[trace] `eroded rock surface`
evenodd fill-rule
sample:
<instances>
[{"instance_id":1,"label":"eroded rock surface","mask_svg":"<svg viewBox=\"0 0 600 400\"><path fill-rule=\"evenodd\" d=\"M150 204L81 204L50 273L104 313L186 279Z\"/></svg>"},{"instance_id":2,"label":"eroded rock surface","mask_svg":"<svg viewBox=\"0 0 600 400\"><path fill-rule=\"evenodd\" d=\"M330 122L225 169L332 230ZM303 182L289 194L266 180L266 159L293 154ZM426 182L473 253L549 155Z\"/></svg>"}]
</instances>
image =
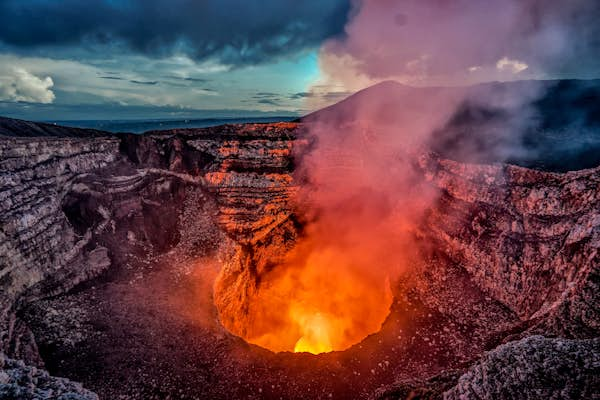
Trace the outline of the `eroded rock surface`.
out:
<instances>
[{"instance_id":1,"label":"eroded rock surface","mask_svg":"<svg viewBox=\"0 0 600 400\"><path fill-rule=\"evenodd\" d=\"M598 269L600 259L600 169L594 169L558 174L531 170L511 165L488 166L461 164L448 160L424 159L422 164L427 178L442 190L438 206L433 208L427 219L427 235L448 257L465 268L479 285L525 320L533 320L544 317L559 318L557 313L562 313L561 329L554 334L567 334L573 337L589 337L598 334L598 300L588 294L598 285ZM577 301L577 310L568 305ZM587 301L578 300L579 296L586 296Z\"/></svg>"},{"instance_id":2,"label":"eroded rock surface","mask_svg":"<svg viewBox=\"0 0 600 400\"><path fill-rule=\"evenodd\" d=\"M46 296L63 292L77 284L95 276L111 264L106 249L92 241L92 231L88 229L77 232L63 211L63 200L73 186L77 178L115 162L118 152L119 141L114 138L69 138L46 137L37 139L7 138L0 140L0 278L2 285L2 294L0 298L0 335L2 346L0 350L28 359L29 355L20 353L18 321L14 318L14 309L21 302L26 302L39 295ZM102 207L93 211L100 221L104 220Z\"/></svg>"},{"instance_id":3,"label":"eroded rock surface","mask_svg":"<svg viewBox=\"0 0 600 400\"><path fill-rule=\"evenodd\" d=\"M460 377L456 386L444 393L444 399L492 399L505 398L534 399L590 399L597 398L600 392L600 339L581 340L555 339L533 336L522 340L502 345L487 354L464 374Z\"/></svg>"},{"instance_id":4,"label":"eroded rock surface","mask_svg":"<svg viewBox=\"0 0 600 400\"><path fill-rule=\"evenodd\" d=\"M52 377L45 371L32 366L27 366L23 361L10 359L0 353L0 398L7 400L48 400L52 399L61 400L99 400L97 395L83 388L81 384L62 378Z\"/></svg>"}]
</instances>

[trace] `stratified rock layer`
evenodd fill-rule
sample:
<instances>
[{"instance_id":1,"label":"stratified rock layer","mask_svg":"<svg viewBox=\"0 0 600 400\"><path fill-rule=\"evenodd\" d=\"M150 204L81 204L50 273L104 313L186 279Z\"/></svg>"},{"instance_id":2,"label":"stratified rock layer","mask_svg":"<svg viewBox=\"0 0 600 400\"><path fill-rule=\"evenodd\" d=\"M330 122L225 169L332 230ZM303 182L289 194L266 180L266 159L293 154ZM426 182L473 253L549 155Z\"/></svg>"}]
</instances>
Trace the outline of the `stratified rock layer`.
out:
<instances>
[{"instance_id":1,"label":"stratified rock layer","mask_svg":"<svg viewBox=\"0 0 600 400\"><path fill-rule=\"evenodd\" d=\"M479 285L525 320L534 319L550 314L557 319L560 312L562 317L560 334L569 334L574 337L595 335L598 331L598 300L589 294L598 284L598 269L600 259L600 169L594 169L558 174L531 170L509 165L497 165L491 166L462 164L451 161L423 157L422 164L426 178L442 190L438 206L431 209L427 218L426 233L440 251L465 268Z\"/></svg>"},{"instance_id":2,"label":"stratified rock layer","mask_svg":"<svg viewBox=\"0 0 600 400\"><path fill-rule=\"evenodd\" d=\"M115 162L118 152L119 141L114 138L50 138L33 139L11 138L0 140L0 278L2 289L0 300L0 349L27 358L28 354L19 354L23 346L19 346L19 325L12 312L19 302L25 302L37 296L46 296L63 292L77 284L95 276L110 264L106 248L93 243L91 230L76 232L62 209L64 198L74 185L77 178ZM102 220L103 209L99 208L95 211Z\"/></svg>"}]
</instances>

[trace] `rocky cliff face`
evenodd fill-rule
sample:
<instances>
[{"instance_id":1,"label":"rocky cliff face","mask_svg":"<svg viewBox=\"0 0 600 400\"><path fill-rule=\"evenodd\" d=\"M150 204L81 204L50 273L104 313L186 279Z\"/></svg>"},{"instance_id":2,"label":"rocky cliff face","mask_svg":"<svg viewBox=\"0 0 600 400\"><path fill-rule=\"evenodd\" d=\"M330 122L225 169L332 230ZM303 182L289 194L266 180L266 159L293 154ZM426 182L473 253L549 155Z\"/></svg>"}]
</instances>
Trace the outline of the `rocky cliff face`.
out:
<instances>
[{"instance_id":1,"label":"rocky cliff face","mask_svg":"<svg viewBox=\"0 0 600 400\"><path fill-rule=\"evenodd\" d=\"M290 123L242 125L117 136L54 128L11 120L1 121L0 156L0 311L1 351L30 365L52 364L51 369L60 370L55 361L39 358L38 343L47 351L65 349L64 327L72 317L49 319L44 310L51 305L38 300L58 296L57 304L65 305L98 292L81 283L94 282L100 274L110 276L107 287L119 287L121 281L134 282L155 264L182 264L182 259L215 258L223 261L213 300L223 316L236 315L241 319L263 272L276 267L277 261L292 246L301 227L288 199L295 193L293 149L304 133L302 125ZM476 398L483 392L506 397L539 378L545 364L576 370L563 380L544 381L546 392L528 392L533 399L568 387L568 395L591 393L597 388L598 362L600 231L600 168L560 174L537 171L506 165L487 166L452 162L428 153L419 159L424 185L436 187L441 195L415 234L426 244L424 262L398 296L398 310L384 327L380 339L366 340L364 351L387 359L366 370L365 387L355 388L360 348L353 349L336 361L340 365L330 379L336 382L332 389L344 393L344 386L366 398L378 385L399 382L377 392L380 398L403 398L419 391L433 397ZM288 371L262 397L305 395L305 390L289 384L308 374L299 365L298 370ZM272 379L283 358L271 359L260 353L262 375L243 375L256 381ZM231 397L234 384L221 375L222 385L212 389L195 387L198 392L221 398ZM414 314L415 331L400 333L392 319ZM208 360L227 371L250 371L248 360L236 368L219 360L220 352ZM69 340L83 346L105 334L90 324L91 336ZM202 337L203 348L234 346L210 335ZM97 377L89 383L104 394L116 395ZM500 343L525 338L499 347L478 361L481 354ZM566 341L527 337L535 334L573 339ZM105 300L93 297L78 304L76 309ZM59 296L79 285L79 291L71 299ZM566 362L575 352L583 363ZM524 375L516 376L515 356ZM248 347L234 347L238 358ZM428 354L435 362L421 360L419 354ZM445 355L450 342L455 356ZM146 385L157 377L139 378ZM223 321L231 327L237 320ZM175 267L165 267L170 276Z\"/></svg>"},{"instance_id":2,"label":"rocky cliff face","mask_svg":"<svg viewBox=\"0 0 600 400\"><path fill-rule=\"evenodd\" d=\"M20 343L24 327L14 318L14 311L20 303L29 301L37 296L48 296L69 289L78 283L95 276L110 264L107 249L92 242L93 231L89 228L77 231L63 211L64 199L76 184L77 178L115 162L118 152L118 140L111 138L87 139L41 138L34 139L9 138L0 140L0 157L2 166L0 176L1 193L0 210L1 219L0 242L0 277L2 284L0 323L2 350L25 359L34 355L27 355L29 343ZM94 209L100 224L105 218L103 208Z\"/></svg>"},{"instance_id":3,"label":"rocky cliff face","mask_svg":"<svg viewBox=\"0 0 600 400\"><path fill-rule=\"evenodd\" d=\"M486 166L462 164L451 161L423 157L422 164L427 179L442 190L438 206L432 209L427 218L426 227L428 238L451 259L465 268L477 283L481 287L525 320L535 320L549 317L556 318L558 310L567 306L564 302L572 302L597 285L600 241L600 204L599 169L594 169L559 174L541 172L509 165ZM598 332L598 312L594 302L588 295L590 302L578 301L578 306L563 314L562 330L552 333L587 337Z\"/></svg>"}]
</instances>

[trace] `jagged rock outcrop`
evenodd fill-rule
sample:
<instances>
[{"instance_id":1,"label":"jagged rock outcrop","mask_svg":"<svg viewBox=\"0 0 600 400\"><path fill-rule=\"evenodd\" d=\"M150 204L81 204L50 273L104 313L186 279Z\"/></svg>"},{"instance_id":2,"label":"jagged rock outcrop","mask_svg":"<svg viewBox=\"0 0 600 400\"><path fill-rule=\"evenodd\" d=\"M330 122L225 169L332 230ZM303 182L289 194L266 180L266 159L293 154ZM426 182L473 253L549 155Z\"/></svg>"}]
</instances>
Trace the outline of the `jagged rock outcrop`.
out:
<instances>
[{"instance_id":1,"label":"jagged rock outcrop","mask_svg":"<svg viewBox=\"0 0 600 400\"><path fill-rule=\"evenodd\" d=\"M48 400L52 399L61 400L99 400L97 395L83 388L81 384L62 378L52 377L45 371L32 366L27 366L23 361L19 361L7 358L0 352L0 398L7 400Z\"/></svg>"},{"instance_id":2,"label":"jagged rock outcrop","mask_svg":"<svg viewBox=\"0 0 600 400\"><path fill-rule=\"evenodd\" d=\"M519 341L507 343L488 353L457 380L457 385L444 393L443 398L450 400L515 398L524 399L596 399L600 391L600 339L581 340L553 339L540 336L532 336Z\"/></svg>"}]
</instances>

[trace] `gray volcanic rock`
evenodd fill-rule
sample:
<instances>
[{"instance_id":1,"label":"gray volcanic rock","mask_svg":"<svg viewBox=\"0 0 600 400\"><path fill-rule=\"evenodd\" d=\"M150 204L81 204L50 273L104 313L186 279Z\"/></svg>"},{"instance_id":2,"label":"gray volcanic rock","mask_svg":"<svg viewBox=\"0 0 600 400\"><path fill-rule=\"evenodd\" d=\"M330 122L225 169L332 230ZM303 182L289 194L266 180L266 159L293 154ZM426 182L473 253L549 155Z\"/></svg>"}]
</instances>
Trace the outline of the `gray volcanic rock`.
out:
<instances>
[{"instance_id":1,"label":"gray volcanic rock","mask_svg":"<svg viewBox=\"0 0 600 400\"><path fill-rule=\"evenodd\" d=\"M456 386L444 393L443 397L448 400L461 399L592 399L600 397L600 339L580 340L553 339L540 336L532 336L519 341L507 343L488 353L465 373L460 377Z\"/></svg>"},{"instance_id":2,"label":"gray volcanic rock","mask_svg":"<svg viewBox=\"0 0 600 400\"><path fill-rule=\"evenodd\" d=\"M457 371L449 371L424 381L415 380L402 382L378 390L373 397L379 400L414 399L437 399L442 398L446 400L495 399L596 399L600 391L600 339L574 340L531 336L524 339L504 344L489 352L462 374Z\"/></svg>"},{"instance_id":3,"label":"gray volcanic rock","mask_svg":"<svg viewBox=\"0 0 600 400\"><path fill-rule=\"evenodd\" d=\"M76 232L62 209L64 198L74 185L77 178L115 162L118 152L118 139L107 138L38 138L34 139L10 138L0 140L0 278L3 290L0 296L0 350L8 351L14 338L14 318L11 312L18 303L41 294L46 296L62 292L98 274L110 264L106 249L92 242L92 231ZM103 209L96 211L101 214Z\"/></svg>"},{"instance_id":4,"label":"gray volcanic rock","mask_svg":"<svg viewBox=\"0 0 600 400\"><path fill-rule=\"evenodd\" d=\"M559 174L531 170L509 165L476 165L425 157L421 160L426 178L443 191L438 206L430 211L424 233L451 259L465 268L479 285L525 320L538 318L557 309L566 301L574 301L573 295L582 295L586 287L589 302L577 301L581 308L562 315L569 318L562 321L563 329L585 336L598 333L597 317L598 299L588 294L597 286L600 242L600 168ZM590 317L578 316L579 312Z\"/></svg>"},{"instance_id":5,"label":"gray volcanic rock","mask_svg":"<svg viewBox=\"0 0 600 400\"><path fill-rule=\"evenodd\" d=\"M6 400L48 400L52 399L59 400L99 400L97 395L83 388L81 384L62 378L52 377L46 371L30 366L25 365L22 361L18 361L7 358L0 352L0 398Z\"/></svg>"}]
</instances>

